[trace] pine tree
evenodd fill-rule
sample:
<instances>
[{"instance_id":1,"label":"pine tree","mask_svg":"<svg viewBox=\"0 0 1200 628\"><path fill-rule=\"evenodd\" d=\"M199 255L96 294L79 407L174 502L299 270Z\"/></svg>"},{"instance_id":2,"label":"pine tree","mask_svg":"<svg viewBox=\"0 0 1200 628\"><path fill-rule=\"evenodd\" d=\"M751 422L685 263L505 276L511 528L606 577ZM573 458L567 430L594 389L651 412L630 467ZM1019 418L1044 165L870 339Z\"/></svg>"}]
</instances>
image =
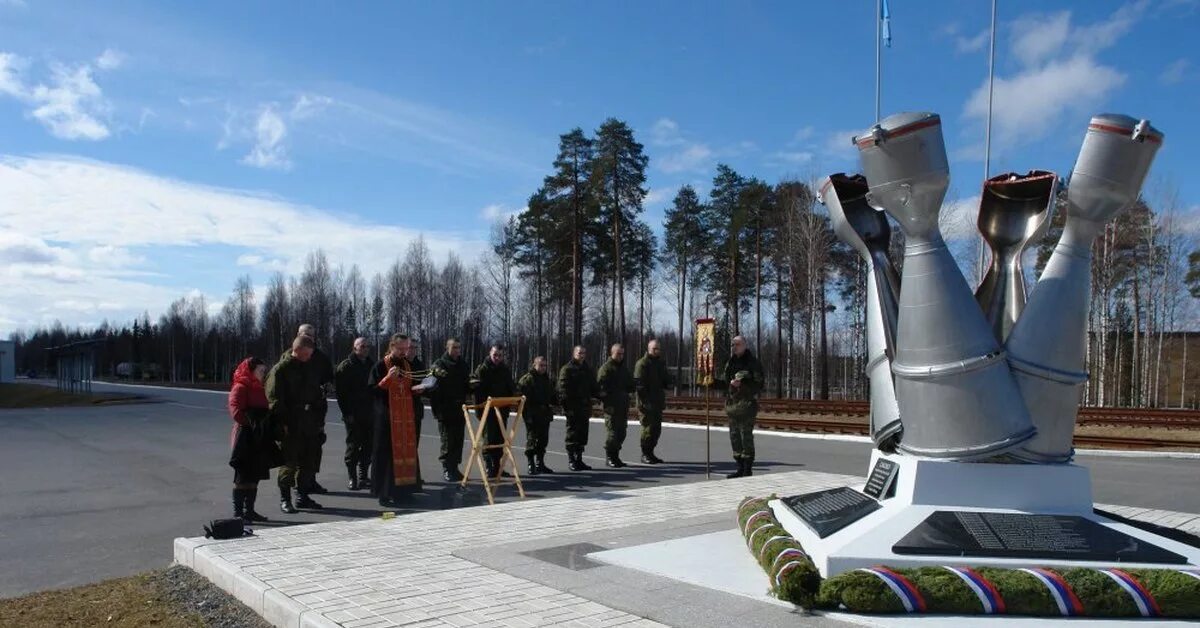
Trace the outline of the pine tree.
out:
<instances>
[{"instance_id":1,"label":"pine tree","mask_svg":"<svg viewBox=\"0 0 1200 628\"><path fill-rule=\"evenodd\" d=\"M718 164L704 217L705 230L711 243L711 257L706 269L705 286L710 292L717 294L729 316L731 330L734 335L740 334L740 313L749 307L748 299L752 285L745 253L745 232L747 220L746 206L742 201L742 192L748 183L745 179L726 164Z\"/></svg>"},{"instance_id":2,"label":"pine tree","mask_svg":"<svg viewBox=\"0 0 1200 628\"><path fill-rule=\"evenodd\" d=\"M626 322L624 302L624 288L626 277L623 267L630 264L622 254L622 245L632 232L631 228L641 211L646 191L643 187L648 158L643 151L643 146L634 139L632 130L625 122L609 117L597 131L595 160L592 174L595 193L600 209L600 223L606 233L612 256L610 277L613 283L614 312L619 318L618 337L623 343L626 338Z\"/></svg>"},{"instance_id":3,"label":"pine tree","mask_svg":"<svg viewBox=\"0 0 1200 628\"><path fill-rule=\"evenodd\" d=\"M684 323L688 288L697 281L688 275L693 266L701 267L704 252L707 248L704 215L706 210L692 186L686 185L679 190L665 216L663 251L664 262L672 269L677 281L677 292L678 337L676 349L676 382L682 382L682 371L684 359Z\"/></svg>"},{"instance_id":4,"label":"pine tree","mask_svg":"<svg viewBox=\"0 0 1200 628\"><path fill-rule=\"evenodd\" d=\"M547 198L567 225L571 244L572 343L579 344L582 340L583 318L583 263L590 250L591 239L588 235L590 225L594 224L597 209L590 184L595 153L594 142L586 136L579 127L560 137L559 152L554 164L555 172L547 177L543 185Z\"/></svg>"}]
</instances>

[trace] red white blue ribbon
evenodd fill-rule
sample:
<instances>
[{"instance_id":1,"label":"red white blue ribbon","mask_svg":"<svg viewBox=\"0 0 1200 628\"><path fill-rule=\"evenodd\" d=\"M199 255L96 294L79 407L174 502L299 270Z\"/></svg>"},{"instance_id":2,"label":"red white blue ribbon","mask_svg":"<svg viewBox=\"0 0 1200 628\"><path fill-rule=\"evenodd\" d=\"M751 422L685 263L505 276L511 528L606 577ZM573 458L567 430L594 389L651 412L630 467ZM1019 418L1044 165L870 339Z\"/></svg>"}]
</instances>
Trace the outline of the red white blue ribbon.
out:
<instances>
[{"instance_id":1,"label":"red white blue ribbon","mask_svg":"<svg viewBox=\"0 0 1200 628\"><path fill-rule=\"evenodd\" d=\"M1195 579L1200 580L1200 571L1194 570L1184 570L1176 570L1180 573L1191 577Z\"/></svg>"},{"instance_id":2,"label":"red white blue ribbon","mask_svg":"<svg viewBox=\"0 0 1200 628\"><path fill-rule=\"evenodd\" d=\"M926 605L924 600L916 586L902 575L884 567L880 566L872 568L861 568L857 571L869 573L877 577L897 595L907 613L926 612Z\"/></svg>"},{"instance_id":3,"label":"red white blue ribbon","mask_svg":"<svg viewBox=\"0 0 1200 628\"><path fill-rule=\"evenodd\" d=\"M795 548L787 548L780 552L773 561L771 566L771 570L775 569L781 559L789 557L799 559L807 558L807 555L801 549Z\"/></svg>"},{"instance_id":4,"label":"red white blue ribbon","mask_svg":"<svg viewBox=\"0 0 1200 628\"><path fill-rule=\"evenodd\" d=\"M792 540L791 536L784 534L786 535L777 535L767 539L760 548L758 559L761 562L765 558L765 554L768 547L773 541L782 540Z\"/></svg>"},{"instance_id":5,"label":"red white blue ribbon","mask_svg":"<svg viewBox=\"0 0 1200 628\"><path fill-rule=\"evenodd\" d=\"M1083 608L1082 604L1069 585L1059 574L1045 569L1037 568L1021 568L1020 571L1030 574L1043 583L1056 603L1062 616L1078 616L1083 614Z\"/></svg>"},{"instance_id":6,"label":"red white blue ribbon","mask_svg":"<svg viewBox=\"0 0 1200 628\"><path fill-rule=\"evenodd\" d=\"M1099 569L1098 571L1108 576L1129 594L1142 617L1151 617L1158 616L1161 612L1157 603L1149 591L1135 578L1125 571L1117 569Z\"/></svg>"},{"instance_id":7,"label":"red white blue ribbon","mask_svg":"<svg viewBox=\"0 0 1200 628\"><path fill-rule=\"evenodd\" d=\"M776 526L773 522L766 522L757 528L752 532L751 532L747 538L747 546L752 547L753 540L758 533L766 529L771 528Z\"/></svg>"},{"instance_id":8,"label":"red white blue ribbon","mask_svg":"<svg viewBox=\"0 0 1200 628\"><path fill-rule=\"evenodd\" d=\"M784 575L792 569L804 565L803 561L793 560L784 564L777 573L774 579L776 587L781 586L781 581Z\"/></svg>"},{"instance_id":9,"label":"red white blue ribbon","mask_svg":"<svg viewBox=\"0 0 1200 628\"><path fill-rule=\"evenodd\" d=\"M742 531L745 535L749 530L751 525L761 517L769 517L771 513L766 510L756 512L748 518L744 525Z\"/></svg>"},{"instance_id":10,"label":"red white blue ribbon","mask_svg":"<svg viewBox=\"0 0 1200 628\"><path fill-rule=\"evenodd\" d=\"M994 585L980 574L972 569L943 566L949 571L959 576L976 595L983 609L986 614L1002 614L1006 612L1004 600Z\"/></svg>"}]
</instances>

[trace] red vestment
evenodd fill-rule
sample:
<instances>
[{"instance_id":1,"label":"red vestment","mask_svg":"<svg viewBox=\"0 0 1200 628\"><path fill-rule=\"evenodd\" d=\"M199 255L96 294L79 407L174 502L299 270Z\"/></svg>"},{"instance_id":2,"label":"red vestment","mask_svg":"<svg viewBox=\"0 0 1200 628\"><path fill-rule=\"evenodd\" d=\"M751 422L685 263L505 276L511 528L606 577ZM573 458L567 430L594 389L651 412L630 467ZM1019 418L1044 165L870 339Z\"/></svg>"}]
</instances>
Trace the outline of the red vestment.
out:
<instances>
[{"instance_id":1,"label":"red vestment","mask_svg":"<svg viewBox=\"0 0 1200 628\"><path fill-rule=\"evenodd\" d=\"M388 375L378 383L379 387L387 392L393 463L394 484L398 486L413 485L417 483L418 461L415 420L412 391L411 364L404 358L396 359L390 355L385 358L385 364L389 369L394 366L399 368L399 376Z\"/></svg>"}]
</instances>

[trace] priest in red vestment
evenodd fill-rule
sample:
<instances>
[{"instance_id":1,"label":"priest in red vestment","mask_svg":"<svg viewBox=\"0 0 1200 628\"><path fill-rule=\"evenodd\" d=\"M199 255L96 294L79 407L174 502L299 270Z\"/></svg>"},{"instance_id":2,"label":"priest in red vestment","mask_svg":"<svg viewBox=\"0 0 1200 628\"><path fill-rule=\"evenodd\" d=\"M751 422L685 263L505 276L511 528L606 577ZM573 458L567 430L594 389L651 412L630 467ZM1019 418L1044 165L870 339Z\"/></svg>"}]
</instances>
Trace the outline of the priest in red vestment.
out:
<instances>
[{"instance_id":1,"label":"priest in red vestment","mask_svg":"<svg viewBox=\"0 0 1200 628\"><path fill-rule=\"evenodd\" d=\"M369 382L376 400L375 407L374 438L371 473L372 491L383 507L393 506L397 500L418 490L421 485L419 466L418 445L414 407L414 396L423 392L418 374L413 372L408 357L410 340L406 335L396 334L389 340L389 352L372 369Z\"/></svg>"}]
</instances>

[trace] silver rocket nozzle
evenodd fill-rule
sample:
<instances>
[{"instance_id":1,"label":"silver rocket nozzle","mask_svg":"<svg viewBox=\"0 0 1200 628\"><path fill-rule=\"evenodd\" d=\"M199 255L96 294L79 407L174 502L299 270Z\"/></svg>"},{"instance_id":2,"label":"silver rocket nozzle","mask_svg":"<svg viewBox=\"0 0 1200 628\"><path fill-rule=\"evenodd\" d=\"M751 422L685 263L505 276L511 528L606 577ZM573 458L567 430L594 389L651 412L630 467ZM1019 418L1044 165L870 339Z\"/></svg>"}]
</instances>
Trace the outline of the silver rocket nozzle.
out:
<instances>
[{"instance_id":1,"label":"silver rocket nozzle","mask_svg":"<svg viewBox=\"0 0 1200 628\"><path fill-rule=\"evenodd\" d=\"M949 182L949 172L939 115L927 112L908 112L889 116L854 140L859 152L864 174L870 185L868 201L874 207L885 210L902 225L907 236L919 239L935 237L937 232L937 216Z\"/></svg>"}]
</instances>

